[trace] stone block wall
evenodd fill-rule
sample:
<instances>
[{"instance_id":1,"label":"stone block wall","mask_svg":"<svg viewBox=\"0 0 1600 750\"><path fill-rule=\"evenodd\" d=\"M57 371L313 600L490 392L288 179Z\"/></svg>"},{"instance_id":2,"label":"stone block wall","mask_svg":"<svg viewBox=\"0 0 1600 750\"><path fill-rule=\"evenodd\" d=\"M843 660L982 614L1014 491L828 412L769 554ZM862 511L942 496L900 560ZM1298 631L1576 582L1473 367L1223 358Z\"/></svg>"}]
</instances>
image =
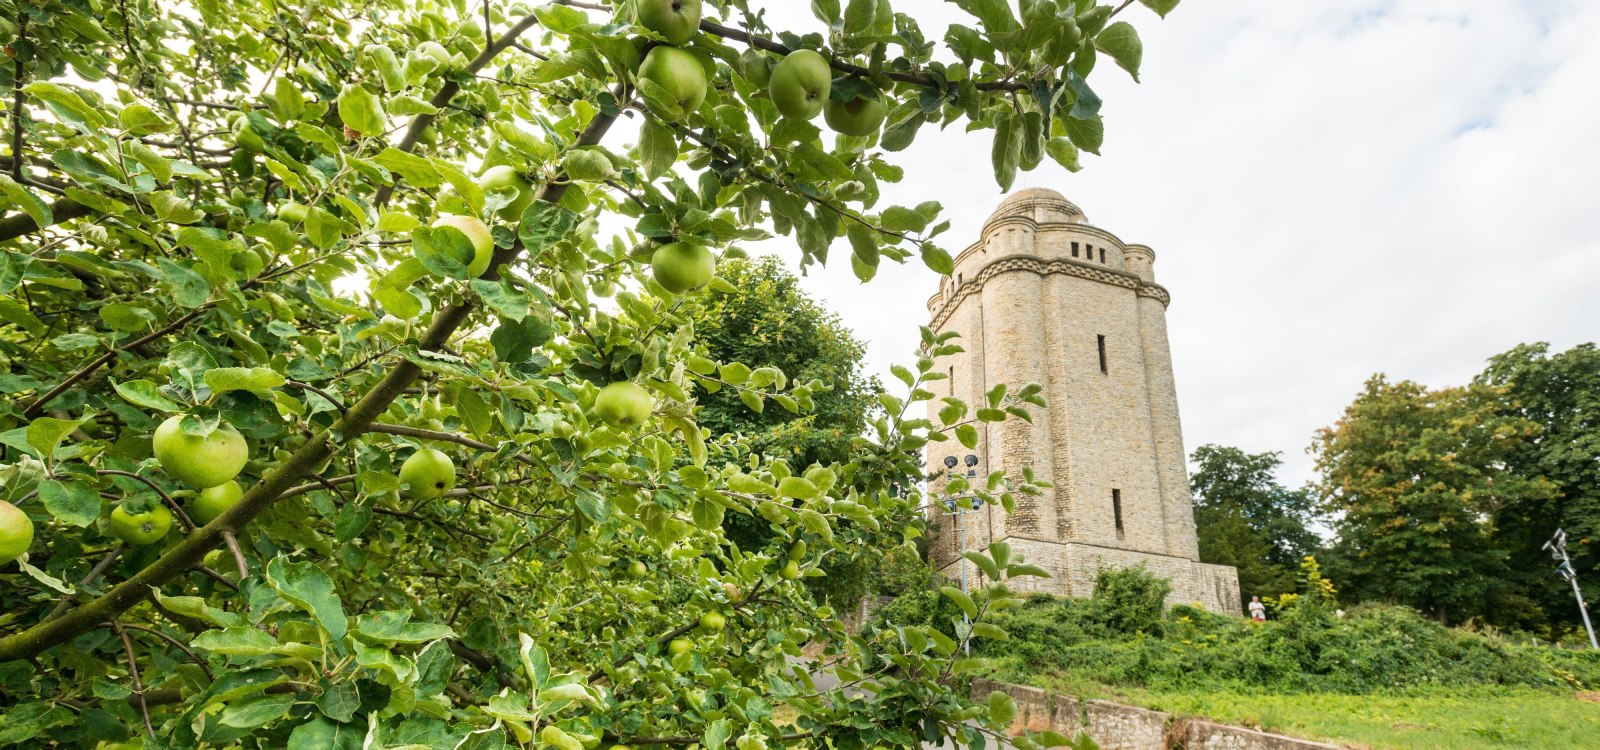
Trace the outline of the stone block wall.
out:
<instances>
[{"instance_id":1,"label":"stone block wall","mask_svg":"<svg viewBox=\"0 0 1600 750\"><path fill-rule=\"evenodd\" d=\"M1238 615L1242 613L1238 592L1237 572L1233 567L1198 563L1192 559L1080 544L1064 544L1051 541L1013 537L1007 539L1014 553L1023 555L1027 562L1041 566L1052 574L1050 579L1023 578L1011 583L1012 589L1020 593L1039 592L1078 597L1092 596L1096 575L1101 568L1125 568L1143 565L1153 573L1172 582L1172 590L1167 599L1168 606L1180 604L1197 605L1216 612ZM947 561L939 570L948 577L959 579L962 572L962 559ZM965 569L972 586L983 585L975 566L968 563Z\"/></svg>"},{"instance_id":2,"label":"stone block wall","mask_svg":"<svg viewBox=\"0 0 1600 750\"><path fill-rule=\"evenodd\" d=\"M1200 564L1165 317L1170 294L1154 281L1154 251L1087 223L1082 211L1053 190L1029 189L1006 198L984 225L979 240L956 257L955 270L929 302L933 330L958 333L963 351L938 358L934 367L948 378L932 384L931 420L951 397L977 410L995 385L1043 384L1047 407L1028 407L1034 419L977 424L978 444L970 450L954 441L929 443L927 458L935 492L943 488L944 459L977 455L979 478L1001 469L1015 479L1028 469L1052 485L1036 496L1016 495L1015 512L989 507L961 515L965 544L952 517L941 509L929 510L935 533L929 554L950 575L960 575L960 552L1001 540L1035 549L1029 560L1061 573L1052 579L1029 581L1021 588L1075 596L1087 595L1100 558L1120 568L1141 562L1173 581L1173 603L1195 603L1222 612L1239 612L1236 582L1228 589L1229 573Z\"/></svg>"},{"instance_id":3,"label":"stone block wall","mask_svg":"<svg viewBox=\"0 0 1600 750\"><path fill-rule=\"evenodd\" d=\"M1104 750L1341 750L1340 746L1290 737L1198 719L1176 718L1163 712L1097 700L1084 701L1072 696L1053 694L1038 688L977 679L970 688L973 701L984 701L990 693L997 690L1011 695L1019 711L1008 730L1011 735L1049 730L1071 738L1085 732Z\"/></svg>"}]
</instances>

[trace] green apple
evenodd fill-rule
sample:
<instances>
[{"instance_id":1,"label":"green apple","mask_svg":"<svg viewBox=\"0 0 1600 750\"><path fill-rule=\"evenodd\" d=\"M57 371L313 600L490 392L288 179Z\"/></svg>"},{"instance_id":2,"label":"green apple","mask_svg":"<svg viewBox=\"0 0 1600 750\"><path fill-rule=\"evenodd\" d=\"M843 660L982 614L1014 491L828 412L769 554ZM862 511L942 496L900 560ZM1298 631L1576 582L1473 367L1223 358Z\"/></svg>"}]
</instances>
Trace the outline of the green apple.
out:
<instances>
[{"instance_id":1,"label":"green apple","mask_svg":"<svg viewBox=\"0 0 1600 750\"><path fill-rule=\"evenodd\" d=\"M641 561L635 560L628 566L628 575L633 578L644 578L648 573L648 567Z\"/></svg>"},{"instance_id":2,"label":"green apple","mask_svg":"<svg viewBox=\"0 0 1600 750\"><path fill-rule=\"evenodd\" d=\"M669 643L668 650L670 655L675 656L694 650L694 642L686 638L676 638Z\"/></svg>"},{"instance_id":3,"label":"green apple","mask_svg":"<svg viewBox=\"0 0 1600 750\"><path fill-rule=\"evenodd\" d=\"M28 550L34 537L34 527L30 518L16 506L6 501L0 501L0 564L8 563L18 558Z\"/></svg>"},{"instance_id":4,"label":"green apple","mask_svg":"<svg viewBox=\"0 0 1600 750\"><path fill-rule=\"evenodd\" d=\"M647 81L659 89L659 93L645 96L646 102L657 116L672 123L685 120L700 107L706 96L708 81L706 70L692 53L671 46L659 46L650 50L640 65L638 76L641 82ZM673 107L677 111L666 111ZM661 107L664 103L670 107Z\"/></svg>"},{"instance_id":5,"label":"green apple","mask_svg":"<svg viewBox=\"0 0 1600 750\"><path fill-rule=\"evenodd\" d=\"M185 433L181 428L182 416L172 416L159 425L153 436L152 449L163 470L176 479L203 489L220 485L232 479L240 473L248 459L248 448L242 436L229 425L221 424L205 437L199 437Z\"/></svg>"},{"instance_id":6,"label":"green apple","mask_svg":"<svg viewBox=\"0 0 1600 750\"><path fill-rule=\"evenodd\" d=\"M828 100L831 88L831 69L826 58L813 50L801 49L791 53L778 63L771 72L769 84L769 96L780 112L786 117L802 120L810 120L820 113Z\"/></svg>"},{"instance_id":7,"label":"green apple","mask_svg":"<svg viewBox=\"0 0 1600 750\"><path fill-rule=\"evenodd\" d=\"M647 29L661 35L670 45L683 45L692 39L698 30L702 14L702 0L639 0L638 7L639 23Z\"/></svg>"},{"instance_id":8,"label":"green apple","mask_svg":"<svg viewBox=\"0 0 1600 750\"><path fill-rule=\"evenodd\" d=\"M654 407L653 398L645 389L630 381L619 381L608 385L601 389L595 401L594 410L597 416L605 422L615 427L630 428L637 426L649 417Z\"/></svg>"},{"instance_id":9,"label":"green apple","mask_svg":"<svg viewBox=\"0 0 1600 750\"><path fill-rule=\"evenodd\" d=\"M796 561L790 559L781 570L781 577L787 580L794 580L799 578L801 574L800 567Z\"/></svg>"},{"instance_id":10,"label":"green apple","mask_svg":"<svg viewBox=\"0 0 1600 750\"><path fill-rule=\"evenodd\" d=\"M132 546L144 546L158 541L166 535L172 526L172 514L165 505L154 504L142 513L129 513L126 504L120 504L111 512L109 524L113 535Z\"/></svg>"},{"instance_id":11,"label":"green apple","mask_svg":"<svg viewBox=\"0 0 1600 750\"><path fill-rule=\"evenodd\" d=\"M216 486L203 489L190 505L190 515L197 524L206 525L238 502L243 497L243 490L236 481L230 480Z\"/></svg>"},{"instance_id":12,"label":"green apple","mask_svg":"<svg viewBox=\"0 0 1600 750\"><path fill-rule=\"evenodd\" d=\"M434 221L431 226L435 228L448 227L453 228L463 233L471 243L473 250L473 255L470 261L460 258L456 259L465 262L468 268L469 277L476 278L480 276L489 268L494 252L494 244L491 231L487 224L476 217L452 214L444 214Z\"/></svg>"},{"instance_id":13,"label":"green apple","mask_svg":"<svg viewBox=\"0 0 1600 750\"><path fill-rule=\"evenodd\" d=\"M278 206L277 214L279 219L291 224L298 224L305 221L310 211L306 205L296 202L288 202Z\"/></svg>"},{"instance_id":14,"label":"green apple","mask_svg":"<svg viewBox=\"0 0 1600 750\"><path fill-rule=\"evenodd\" d=\"M240 112L231 121L231 129L237 144L249 151L260 152L264 150L266 145L262 137L253 129L246 114Z\"/></svg>"},{"instance_id":15,"label":"green apple","mask_svg":"<svg viewBox=\"0 0 1600 750\"><path fill-rule=\"evenodd\" d=\"M723 582L723 588L727 597L730 602L738 602L741 597L741 592L739 587L735 584L731 582Z\"/></svg>"},{"instance_id":16,"label":"green apple","mask_svg":"<svg viewBox=\"0 0 1600 750\"><path fill-rule=\"evenodd\" d=\"M531 184L513 167L506 165L497 165L490 167L481 174L478 181L479 186L486 192L516 191L511 202L498 210L498 215L503 219L510 222L519 222L524 211L535 199Z\"/></svg>"},{"instance_id":17,"label":"green apple","mask_svg":"<svg viewBox=\"0 0 1600 750\"><path fill-rule=\"evenodd\" d=\"M725 616L718 612L714 611L704 613L698 622L702 629L708 632L714 633L722 631L726 625L726 620Z\"/></svg>"},{"instance_id":18,"label":"green apple","mask_svg":"<svg viewBox=\"0 0 1600 750\"><path fill-rule=\"evenodd\" d=\"M654 278L666 290L675 294L681 294L706 285L712 280L716 261L708 248L691 242L676 242L662 246L653 253L651 263Z\"/></svg>"},{"instance_id":19,"label":"green apple","mask_svg":"<svg viewBox=\"0 0 1600 750\"><path fill-rule=\"evenodd\" d=\"M407 486L406 493L409 497L424 500L437 498L455 487L456 481L456 473L453 461L448 455L436 449L424 448L415 452L403 462L399 474L400 481Z\"/></svg>"},{"instance_id":20,"label":"green apple","mask_svg":"<svg viewBox=\"0 0 1600 750\"><path fill-rule=\"evenodd\" d=\"M829 100L826 105L824 113L826 123L832 129L840 134L852 136L866 136L876 133L882 124L887 114L887 107L881 94L871 98L857 97L845 102Z\"/></svg>"},{"instance_id":21,"label":"green apple","mask_svg":"<svg viewBox=\"0 0 1600 750\"><path fill-rule=\"evenodd\" d=\"M433 41L424 41L415 48L415 52L433 59L441 68L448 69L454 64L453 55L442 45Z\"/></svg>"}]
</instances>

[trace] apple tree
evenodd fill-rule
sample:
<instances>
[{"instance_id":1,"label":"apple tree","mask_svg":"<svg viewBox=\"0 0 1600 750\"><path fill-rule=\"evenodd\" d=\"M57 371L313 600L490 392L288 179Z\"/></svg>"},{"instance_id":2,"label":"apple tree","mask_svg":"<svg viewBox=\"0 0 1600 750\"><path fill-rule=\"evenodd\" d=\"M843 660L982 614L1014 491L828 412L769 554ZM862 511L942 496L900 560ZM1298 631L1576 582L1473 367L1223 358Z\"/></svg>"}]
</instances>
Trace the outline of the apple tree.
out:
<instances>
[{"instance_id":1,"label":"apple tree","mask_svg":"<svg viewBox=\"0 0 1600 750\"><path fill-rule=\"evenodd\" d=\"M938 204L879 205L880 186L902 177L893 159L928 124L982 130L1001 186L1048 156L1069 167L1100 144L1099 100L1086 80L1102 56L1136 75L1141 49L1124 2L957 0L968 21L930 39L904 0L815 0L810 28L776 29L746 0L492 2L371 0L0 0L5 148L0 180L0 746L106 747L487 748L911 746L946 736L979 747L1015 714L1003 694L973 706L959 690L961 640L1004 637L985 615L1012 602L1005 580L1043 572L998 547L972 555L991 583L976 599L949 590L971 619L955 639L919 626L854 636L798 582L842 549L903 544L917 535L931 497L921 480L920 448L973 419L1025 418L1039 391L1016 383L974 413L952 401L936 423L922 418L932 359L958 345L925 331L922 349L846 462L795 467L697 425L697 399L730 390L750 409L809 410L819 387L771 369L709 358L677 306L716 280L720 248L788 235L812 264L841 249L863 281L883 262L919 261L949 273ZM728 514L760 515L788 544L744 551L721 533ZM992 475L976 490L994 504L1033 489L1025 477ZM1066 744L1048 733L1018 745ZM1164 15L1177 0L1143 0Z\"/></svg>"}]
</instances>

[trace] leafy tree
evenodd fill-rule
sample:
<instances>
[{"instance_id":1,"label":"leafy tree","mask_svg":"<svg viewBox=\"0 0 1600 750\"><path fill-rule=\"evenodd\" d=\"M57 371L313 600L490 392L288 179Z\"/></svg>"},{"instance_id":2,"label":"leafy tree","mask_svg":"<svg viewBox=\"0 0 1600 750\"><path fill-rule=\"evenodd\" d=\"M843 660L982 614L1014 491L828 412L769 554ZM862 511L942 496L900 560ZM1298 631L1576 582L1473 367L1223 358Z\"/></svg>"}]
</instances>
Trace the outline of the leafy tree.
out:
<instances>
[{"instance_id":1,"label":"leafy tree","mask_svg":"<svg viewBox=\"0 0 1600 750\"><path fill-rule=\"evenodd\" d=\"M736 433L749 435L751 450L801 466L848 462L853 439L865 433L880 385L860 372L865 348L833 313L802 292L797 277L776 257L767 256L752 260L728 259L719 266L719 273L733 288L713 290L689 301L682 314L693 322L696 338L710 358L778 369L797 382L818 382L821 387L812 395L813 409L802 414L787 408L751 411L733 389L712 393L700 399L699 423L716 434Z\"/></svg>"},{"instance_id":2,"label":"leafy tree","mask_svg":"<svg viewBox=\"0 0 1600 750\"><path fill-rule=\"evenodd\" d=\"M919 533L923 492L905 492L937 427L904 415L931 397L932 359L955 345L926 331L907 400L891 399L845 462L805 467L758 456L697 423L700 397L717 388L812 410L816 389L740 362L702 359L670 292L710 282L705 249L774 232L793 237L810 263L844 239L859 274L913 256L948 274L937 204L877 206L879 186L902 175L891 160L927 122L993 130L992 162L1001 187L1048 155L1068 166L1100 144L1099 100L1085 80L1102 56L1136 74L1141 45L1120 4L956 2L974 18L936 42L886 0L817 0L818 30L772 30L745 0L713 1L688 29L645 29L639 1L518 3L0 0L6 134L0 181L0 428L8 544L25 548L0 568L0 742L88 748L138 737L144 746L586 748L601 742L757 750L767 746L910 747L944 736L979 745L1014 715L1003 697L977 709L950 688L961 640L1004 635L984 617L1009 603L1002 580L1038 570L983 556L997 582L958 639L916 627L856 640L796 582L832 550L893 544ZM823 50L834 103L881 99L889 113L884 127L833 138L806 120L780 118L765 85L773 63L799 48ZM720 521L728 513L761 514L791 542L784 555L726 544ZM198 526L184 509L202 492L220 492L220 515ZM840 687L813 698L808 668L836 677ZM983 500L1003 504L1026 485L994 482ZM198 486L232 474L241 494ZM815 641L825 657L812 665L792 661ZM119 520L172 515L172 529ZM875 691L844 695L870 673ZM1163 15L1173 0L1145 1Z\"/></svg>"},{"instance_id":3,"label":"leafy tree","mask_svg":"<svg viewBox=\"0 0 1600 750\"><path fill-rule=\"evenodd\" d=\"M1512 449L1506 459L1508 471L1527 479L1544 479L1553 485L1552 492L1524 494L1498 507L1493 517L1493 541L1509 553L1510 578L1520 590L1531 592L1545 618L1569 628L1582 627L1570 586L1552 572L1554 564L1542 546L1559 526L1569 532L1569 554L1577 571L1591 580L1600 566L1600 460L1600 351L1591 342L1551 355L1548 343L1524 344L1490 359L1487 368L1474 382L1498 390L1497 414L1537 424L1540 429ZM1592 612L1600 603L1600 585L1594 585L1586 592Z\"/></svg>"},{"instance_id":4,"label":"leafy tree","mask_svg":"<svg viewBox=\"0 0 1600 750\"><path fill-rule=\"evenodd\" d=\"M801 291L797 277L774 256L752 260L727 259L718 270L731 286L710 291L687 302L682 314L693 323L697 339L712 360L742 362L758 368L776 368L797 382L816 384L811 410L801 414L793 401L779 402L783 408L752 410L735 390L720 390L700 398L699 423L714 434L737 434L749 437L743 444L756 453L800 467L848 462L854 440L865 433L879 383L860 374L865 348L835 316ZM862 547L831 556L823 565L824 576L809 580L811 587L828 602L842 608L853 607L869 589L871 573L884 558L885 549ZM724 528L730 540L750 550L782 542L781 530L759 517L736 514L726 517Z\"/></svg>"},{"instance_id":5,"label":"leafy tree","mask_svg":"<svg viewBox=\"0 0 1600 750\"><path fill-rule=\"evenodd\" d=\"M1319 547L1321 541L1309 527L1315 516L1315 501L1308 490L1289 490L1276 482L1273 471L1282 463L1277 452L1251 454L1234 447L1206 444L1196 449L1190 458L1195 467L1191 480L1201 560L1237 567L1242 597L1276 595L1295 591L1301 561Z\"/></svg>"},{"instance_id":6,"label":"leafy tree","mask_svg":"<svg viewBox=\"0 0 1600 750\"><path fill-rule=\"evenodd\" d=\"M1430 390L1411 381L1393 383L1376 374L1335 425L1319 431L1313 447L1321 475L1317 490L1327 510L1334 514L1338 575L1345 593L1361 600L1385 600L1414 606L1446 623L1484 615L1501 622L1528 607L1506 583L1506 553L1493 544L1489 519L1504 505L1549 492L1548 484L1518 476L1507 468L1507 460L1539 427L1526 419L1497 413L1501 391L1484 386Z\"/></svg>"}]
</instances>

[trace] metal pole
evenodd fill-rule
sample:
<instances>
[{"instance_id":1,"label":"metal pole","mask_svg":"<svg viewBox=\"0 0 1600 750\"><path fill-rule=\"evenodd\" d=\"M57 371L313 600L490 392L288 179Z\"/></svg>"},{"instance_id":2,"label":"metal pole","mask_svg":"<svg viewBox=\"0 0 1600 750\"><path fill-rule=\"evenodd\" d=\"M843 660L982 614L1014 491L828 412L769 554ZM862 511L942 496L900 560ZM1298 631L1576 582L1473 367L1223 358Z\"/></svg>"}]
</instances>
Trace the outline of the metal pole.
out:
<instances>
[{"instance_id":1,"label":"metal pole","mask_svg":"<svg viewBox=\"0 0 1600 750\"><path fill-rule=\"evenodd\" d=\"M1593 649L1600 650L1600 641L1597 641L1595 631L1590 619L1586 604L1577 579L1576 570L1571 566L1570 559L1567 555L1565 545L1561 545L1560 549L1563 560L1568 570L1574 572L1570 580L1573 587L1583 621Z\"/></svg>"}]
</instances>

